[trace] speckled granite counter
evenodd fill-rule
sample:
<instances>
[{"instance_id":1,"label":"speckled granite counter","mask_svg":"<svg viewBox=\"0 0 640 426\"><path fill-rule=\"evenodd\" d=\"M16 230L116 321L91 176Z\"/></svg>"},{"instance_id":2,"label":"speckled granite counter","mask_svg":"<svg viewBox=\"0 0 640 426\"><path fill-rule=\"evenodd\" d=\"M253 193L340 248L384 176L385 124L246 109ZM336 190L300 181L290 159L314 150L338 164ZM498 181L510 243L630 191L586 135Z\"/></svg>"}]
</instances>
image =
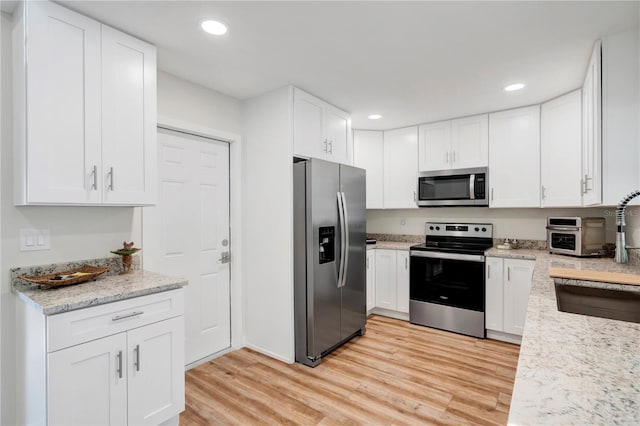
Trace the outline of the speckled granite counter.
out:
<instances>
[{"instance_id":1,"label":"speckled granite counter","mask_svg":"<svg viewBox=\"0 0 640 426\"><path fill-rule=\"evenodd\" d=\"M28 275L36 268L46 274L48 269L56 271L51 264L49 268L43 267L20 268L12 269L12 288L19 298L36 307L46 315L52 315L74 310L136 297L174 289L187 285L187 279L167 276L147 271L135 271L130 274L122 275L112 275L99 277L97 280L75 285L47 288L27 282L16 277L23 274ZM92 263L90 262L75 262L79 263Z\"/></svg>"},{"instance_id":2,"label":"speckled granite counter","mask_svg":"<svg viewBox=\"0 0 640 426\"><path fill-rule=\"evenodd\" d=\"M420 243L412 242L408 242L386 241L379 241L375 244L367 244L367 250L378 249L386 249L405 250L409 250L410 247Z\"/></svg>"},{"instance_id":3,"label":"speckled granite counter","mask_svg":"<svg viewBox=\"0 0 640 426\"><path fill-rule=\"evenodd\" d=\"M562 312L557 310L553 278L548 277L548 267L558 267L640 274L639 266L617 264L611 259L582 259L550 254L546 251L526 250L501 250L493 248L486 252L486 256L532 259L536 260L525 325L512 398L509 419L510 425L597 425L608 424L635 425L640 424L640 324Z\"/></svg>"}]
</instances>

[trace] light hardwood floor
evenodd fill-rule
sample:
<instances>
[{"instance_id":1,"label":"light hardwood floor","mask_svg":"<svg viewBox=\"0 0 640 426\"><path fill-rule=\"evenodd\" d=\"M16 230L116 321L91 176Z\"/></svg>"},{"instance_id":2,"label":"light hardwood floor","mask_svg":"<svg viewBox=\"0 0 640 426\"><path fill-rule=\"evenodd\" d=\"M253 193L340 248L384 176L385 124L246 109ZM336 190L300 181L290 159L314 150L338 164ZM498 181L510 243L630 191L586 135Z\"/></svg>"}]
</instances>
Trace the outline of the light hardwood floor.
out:
<instances>
[{"instance_id":1,"label":"light hardwood floor","mask_svg":"<svg viewBox=\"0 0 640 426\"><path fill-rule=\"evenodd\" d=\"M333 425L445 424L449 425L472 424L505 425L507 420L519 349L517 345L468 337L414 325L409 323L380 316L372 316L368 318L366 335L354 339L326 357L318 367L312 368L298 364L288 365L248 349L235 351L186 372L186 409L180 418L181 425L236 424L241 425L268 424Z\"/></svg>"}]
</instances>

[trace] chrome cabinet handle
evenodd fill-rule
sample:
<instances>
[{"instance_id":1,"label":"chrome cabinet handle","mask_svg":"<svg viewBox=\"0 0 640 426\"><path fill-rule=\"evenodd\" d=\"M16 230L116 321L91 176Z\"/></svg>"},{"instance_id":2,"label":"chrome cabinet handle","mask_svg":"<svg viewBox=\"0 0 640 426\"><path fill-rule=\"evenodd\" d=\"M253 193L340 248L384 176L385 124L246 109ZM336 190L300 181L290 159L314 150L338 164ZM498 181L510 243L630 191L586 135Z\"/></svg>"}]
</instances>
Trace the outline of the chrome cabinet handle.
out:
<instances>
[{"instance_id":1,"label":"chrome cabinet handle","mask_svg":"<svg viewBox=\"0 0 640 426\"><path fill-rule=\"evenodd\" d=\"M593 178L588 177L588 174L585 174L584 177L584 183L585 193L591 190L593 190L593 187L591 188L588 187L588 181L593 180Z\"/></svg>"},{"instance_id":2,"label":"chrome cabinet handle","mask_svg":"<svg viewBox=\"0 0 640 426\"><path fill-rule=\"evenodd\" d=\"M135 354L135 360L134 364L136 368L136 371L140 371L140 346L141 345L137 344L134 350Z\"/></svg>"},{"instance_id":3,"label":"chrome cabinet handle","mask_svg":"<svg viewBox=\"0 0 640 426\"><path fill-rule=\"evenodd\" d=\"M112 167L111 166L108 174L109 178L109 181L108 190L113 191L114 189L114 168Z\"/></svg>"},{"instance_id":4,"label":"chrome cabinet handle","mask_svg":"<svg viewBox=\"0 0 640 426\"><path fill-rule=\"evenodd\" d=\"M452 156L453 158L452 163L455 163L456 161L456 151L454 151L456 150L452 151Z\"/></svg>"},{"instance_id":5,"label":"chrome cabinet handle","mask_svg":"<svg viewBox=\"0 0 640 426\"><path fill-rule=\"evenodd\" d=\"M492 186L491 191L491 201L494 201L494 189Z\"/></svg>"},{"instance_id":6,"label":"chrome cabinet handle","mask_svg":"<svg viewBox=\"0 0 640 426\"><path fill-rule=\"evenodd\" d=\"M409 258L405 257L405 269L408 269L408 259Z\"/></svg>"},{"instance_id":7,"label":"chrome cabinet handle","mask_svg":"<svg viewBox=\"0 0 640 426\"><path fill-rule=\"evenodd\" d=\"M507 281L510 281L510 267L507 267Z\"/></svg>"},{"instance_id":8,"label":"chrome cabinet handle","mask_svg":"<svg viewBox=\"0 0 640 426\"><path fill-rule=\"evenodd\" d=\"M112 321L117 321L132 317L141 315L145 312L143 311L135 311L133 312L128 314L116 316L112 318Z\"/></svg>"},{"instance_id":9,"label":"chrome cabinet handle","mask_svg":"<svg viewBox=\"0 0 640 426\"><path fill-rule=\"evenodd\" d=\"M487 264L487 278L490 279L490 264Z\"/></svg>"},{"instance_id":10,"label":"chrome cabinet handle","mask_svg":"<svg viewBox=\"0 0 640 426\"><path fill-rule=\"evenodd\" d=\"M328 152L328 140L326 139L323 141L324 149L323 151L326 153Z\"/></svg>"},{"instance_id":11,"label":"chrome cabinet handle","mask_svg":"<svg viewBox=\"0 0 640 426\"><path fill-rule=\"evenodd\" d=\"M97 165L94 165L91 173L92 177L92 181L91 190L97 190Z\"/></svg>"},{"instance_id":12,"label":"chrome cabinet handle","mask_svg":"<svg viewBox=\"0 0 640 426\"><path fill-rule=\"evenodd\" d=\"M542 185L541 188L541 198L544 199L545 199L545 191L546 189L544 185Z\"/></svg>"},{"instance_id":13,"label":"chrome cabinet handle","mask_svg":"<svg viewBox=\"0 0 640 426\"><path fill-rule=\"evenodd\" d=\"M367 256L366 261L366 269L369 269L369 259Z\"/></svg>"},{"instance_id":14,"label":"chrome cabinet handle","mask_svg":"<svg viewBox=\"0 0 640 426\"><path fill-rule=\"evenodd\" d=\"M446 164L450 163L449 162L449 152L446 152L445 161Z\"/></svg>"},{"instance_id":15,"label":"chrome cabinet handle","mask_svg":"<svg viewBox=\"0 0 640 426\"><path fill-rule=\"evenodd\" d=\"M121 379L123 376L123 366L122 351L120 350L116 356L117 360L118 363L116 372L117 372L119 378Z\"/></svg>"},{"instance_id":16,"label":"chrome cabinet handle","mask_svg":"<svg viewBox=\"0 0 640 426\"><path fill-rule=\"evenodd\" d=\"M415 189L413 192L413 196L414 202L417 202L417 193Z\"/></svg>"},{"instance_id":17,"label":"chrome cabinet handle","mask_svg":"<svg viewBox=\"0 0 640 426\"><path fill-rule=\"evenodd\" d=\"M329 149L328 153L331 154L334 152L332 151L333 141L331 140L329 140L328 145L329 143Z\"/></svg>"}]
</instances>

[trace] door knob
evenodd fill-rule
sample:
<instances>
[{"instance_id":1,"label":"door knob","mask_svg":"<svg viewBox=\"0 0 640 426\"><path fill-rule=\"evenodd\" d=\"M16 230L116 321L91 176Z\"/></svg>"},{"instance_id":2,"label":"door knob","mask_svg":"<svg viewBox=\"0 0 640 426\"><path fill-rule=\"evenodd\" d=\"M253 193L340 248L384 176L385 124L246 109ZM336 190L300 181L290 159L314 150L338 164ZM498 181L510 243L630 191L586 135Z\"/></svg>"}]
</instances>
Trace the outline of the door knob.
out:
<instances>
[{"instance_id":1,"label":"door knob","mask_svg":"<svg viewBox=\"0 0 640 426\"><path fill-rule=\"evenodd\" d=\"M219 261L224 264L230 262L230 254L227 250L226 252L222 252Z\"/></svg>"}]
</instances>

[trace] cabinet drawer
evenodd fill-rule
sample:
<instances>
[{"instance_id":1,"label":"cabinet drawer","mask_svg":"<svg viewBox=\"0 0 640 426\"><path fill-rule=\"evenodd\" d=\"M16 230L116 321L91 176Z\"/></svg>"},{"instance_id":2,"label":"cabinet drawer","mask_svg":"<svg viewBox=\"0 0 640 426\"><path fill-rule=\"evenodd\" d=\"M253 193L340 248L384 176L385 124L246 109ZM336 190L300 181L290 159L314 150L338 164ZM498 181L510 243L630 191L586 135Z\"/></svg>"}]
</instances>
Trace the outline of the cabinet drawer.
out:
<instances>
[{"instance_id":1,"label":"cabinet drawer","mask_svg":"<svg viewBox=\"0 0 640 426\"><path fill-rule=\"evenodd\" d=\"M184 311L184 289L177 289L169 291L124 300L47 317L47 352L51 352L82 343L125 331L166 319L182 315Z\"/></svg>"}]
</instances>

